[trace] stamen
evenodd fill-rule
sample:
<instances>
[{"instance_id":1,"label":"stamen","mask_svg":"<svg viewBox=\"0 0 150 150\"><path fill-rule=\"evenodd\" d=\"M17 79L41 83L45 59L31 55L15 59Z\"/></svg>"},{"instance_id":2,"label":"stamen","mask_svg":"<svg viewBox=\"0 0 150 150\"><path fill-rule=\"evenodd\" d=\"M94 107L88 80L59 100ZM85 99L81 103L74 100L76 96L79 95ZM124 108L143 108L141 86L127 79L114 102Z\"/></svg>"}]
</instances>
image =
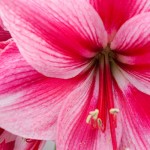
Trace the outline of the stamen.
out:
<instances>
[{"instance_id":1,"label":"stamen","mask_svg":"<svg viewBox=\"0 0 150 150\"><path fill-rule=\"evenodd\" d=\"M117 108L112 108L109 110L110 114L115 114L119 113L119 109Z\"/></svg>"},{"instance_id":2,"label":"stamen","mask_svg":"<svg viewBox=\"0 0 150 150\"><path fill-rule=\"evenodd\" d=\"M117 125L117 114L119 113L119 109L117 108L111 108L109 111L110 114L113 115L114 120L113 118L114 121L114 125L116 129Z\"/></svg>"},{"instance_id":3,"label":"stamen","mask_svg":"<svg viewBox=\"0 0 150 150\"><path fill-rule=\"evenodd\" d=\"M88 113L93 116L93 119L97 119L99 112L98 108L97 110L96 108L95 111L92 111Z\"/></svg>"},{"instance_id":4,"label":"stamen","mask_svg":"<svg viewBox=\"0 0 150 150\"><path fill-rule=\"evenodd\" d=\"M99 111L98 109L93 110L95 111L90 111L88 116L86 120L87 125L88 124L91 124L93 126L91 127L97 128L101 128L102 126L102 121L99 117L98 119Z\"/></svg>"}]
</instances>

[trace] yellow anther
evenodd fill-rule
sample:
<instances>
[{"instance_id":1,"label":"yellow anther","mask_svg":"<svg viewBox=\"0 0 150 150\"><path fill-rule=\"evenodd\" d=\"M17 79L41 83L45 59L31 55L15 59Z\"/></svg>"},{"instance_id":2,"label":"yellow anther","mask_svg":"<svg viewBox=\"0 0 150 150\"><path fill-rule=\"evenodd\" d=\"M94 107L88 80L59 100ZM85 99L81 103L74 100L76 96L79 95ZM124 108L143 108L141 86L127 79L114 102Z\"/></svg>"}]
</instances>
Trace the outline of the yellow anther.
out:
<instances>
[{"instance_id":1,"label":"yellow anther","mask_svg":"<svg viewBox=\"0 0 150 150\"><path fill-rule=\"evenodd\" d=\"M88 116L86 120L86 123L89 124L92 117L93 116L89 115Z\"/></svg>"},{"instance_id":2,"label":"yellow anther","mask_svg":"<svg viewBox=\"0 0 150 150\"><path fill-rule=\"evenodd\" d=\"M93 110L95 111L90 111L88 116L86 120L86 124L87 122L89 124L91 120L91 119L96 120L97 120L99 112L99 110L97 109Z\"/></svg>"},{"instance_id":3,"label":"yellow anther","mask_svg":"<svg viewBox=\"0 0 150 150\"><path fill-rule=\"evenodd\" d=\"M115 114L119 113L119 109L117 108L112 108L109 110L110 114Z\"/></svg>"},{"instance_id":4,"label":"yellow anther","mask_svg":"<svg viewBox=\"0 0 150 150\"><path fill-rule=\"evenodd\" d=\"M96 109L93 111L89 112L89 116L88 114L86 121L87 124L91 124L92 126L96 128L96 127L100 128L98 127L102 127L102 121L99 117L98 119L99 111L100 110ZM93 123L93 121L94 121L94 122Z\"/></svg>"},{"instance_id":5,"label":"yellow anther","mask_svg":"<svg viewBox=\"0 0 150 150\"><path fill-rule=\"evenodd\" d=\"M100 110L96 109L93 111L89 112L89 116L90 114L95 121L98 117L99 111Z\"/></svg>"}]
</instances>

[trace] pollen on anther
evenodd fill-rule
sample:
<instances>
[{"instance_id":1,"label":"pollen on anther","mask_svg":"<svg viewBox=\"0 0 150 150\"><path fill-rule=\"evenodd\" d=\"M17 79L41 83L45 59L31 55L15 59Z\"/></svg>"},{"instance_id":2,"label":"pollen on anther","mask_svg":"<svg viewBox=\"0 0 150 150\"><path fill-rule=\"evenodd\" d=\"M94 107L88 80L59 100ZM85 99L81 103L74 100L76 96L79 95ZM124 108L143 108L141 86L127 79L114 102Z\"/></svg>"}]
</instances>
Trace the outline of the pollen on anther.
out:
<instances>
[{"instance_id":1,"label":"pollen on anther","mask_svg":"<svg viewBox=\"0 0 150 150\"><path fill-rule=\"evenodd\" d=\"M98 119L99 111L98 109L93 110L95 111L90 111L88 117L87 115L86 123L91 125L92 127L97 128L102 128L102 121L99 117Z\"/></svg>"},{"instance_id":2,"label":"pollen on anther","mask_svg":"<svg viewBox=\"0 0 150 150\"><path fill-rule=\"evenodd\" d=\"M99 110L97 109L93 110L95 111L90 111L88 116L86 120L87 121L85 122L89 124L91 120L92 119L97 120L99 112Z\"/></svg>"},{"instance_id":3,"label":"pollen on anther","mask_svg":"<svg viewBox=\"0 0 150 150\"><path fill-rule=\"evenodd\" d=\"M119 109L117 108L112 108L109 110L110 114L115 114L119 113Z\"/></svg>"}]
</instances>

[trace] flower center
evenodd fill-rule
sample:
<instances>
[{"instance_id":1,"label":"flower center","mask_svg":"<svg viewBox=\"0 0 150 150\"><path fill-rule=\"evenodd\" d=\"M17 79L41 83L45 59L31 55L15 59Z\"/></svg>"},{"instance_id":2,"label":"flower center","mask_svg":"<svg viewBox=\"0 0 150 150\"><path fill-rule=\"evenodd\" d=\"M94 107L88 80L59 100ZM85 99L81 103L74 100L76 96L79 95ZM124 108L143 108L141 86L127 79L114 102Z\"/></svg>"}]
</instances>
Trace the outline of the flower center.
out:
<instances>
[{"instance_id":1,"label":"flower center","mask_svg":"<svg viewBox=\"0 0 150 150\"><path fill-rule=\"evenodd\" d=\"M119 109L115 108L114 103L112 88L112 83L111 66L111 62L112 62L115 55L111 50L109 44L104 50L95 57L99 62L99 93L97 107L96 109L88 113L90 114L87 116L86 123L91 125L93 127L99 129L103 132L105 132L106 128L106 124L107 116L109 116L110 129L113 147L114 150L118 149L117 148L116 135L115 129L117 126L116 120L117 116L117 114L119 111Z\"/></svg>"}]
</instances>

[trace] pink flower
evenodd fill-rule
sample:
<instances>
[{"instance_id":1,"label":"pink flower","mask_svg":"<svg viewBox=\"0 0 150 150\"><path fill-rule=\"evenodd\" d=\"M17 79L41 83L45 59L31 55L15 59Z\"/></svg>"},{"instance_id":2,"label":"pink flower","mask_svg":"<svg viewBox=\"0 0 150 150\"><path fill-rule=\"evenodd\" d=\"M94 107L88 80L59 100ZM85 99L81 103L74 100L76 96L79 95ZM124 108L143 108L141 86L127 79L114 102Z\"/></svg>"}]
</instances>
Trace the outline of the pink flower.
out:
<instances>
[{"instance_id":1,"label":"pink flower","mask_svg":"<svg viewBox=\"0 0 150 150\"><path fill-rule=\"evenodd\" d=\"M0 150L42 150L43 147L45 143L44 141L36 140L31 140L22 138L18 136L12 134L8 132L3 130L4 129L0 129Z\"/></svg>"},{"instance_id":2,"label":"pink flower","mask_svg":"<svg viewBox=\"0 0 150 150\"><path fill-rule=\"evenodd\" d=\"M149 149L150 145L149 137L150 133L150 95L150 18L150 4L149 0L88 0L67 0L63 1L59 0L40 0L36 1L28 0L0 0L1 15L16 44L12 41L2 54L0 60L1 64L0 69L0 126L18 135L25 137L47 140L56 140L58 150L116 150L133 149L140 150Z\"/></svg>"}]
</instances>

